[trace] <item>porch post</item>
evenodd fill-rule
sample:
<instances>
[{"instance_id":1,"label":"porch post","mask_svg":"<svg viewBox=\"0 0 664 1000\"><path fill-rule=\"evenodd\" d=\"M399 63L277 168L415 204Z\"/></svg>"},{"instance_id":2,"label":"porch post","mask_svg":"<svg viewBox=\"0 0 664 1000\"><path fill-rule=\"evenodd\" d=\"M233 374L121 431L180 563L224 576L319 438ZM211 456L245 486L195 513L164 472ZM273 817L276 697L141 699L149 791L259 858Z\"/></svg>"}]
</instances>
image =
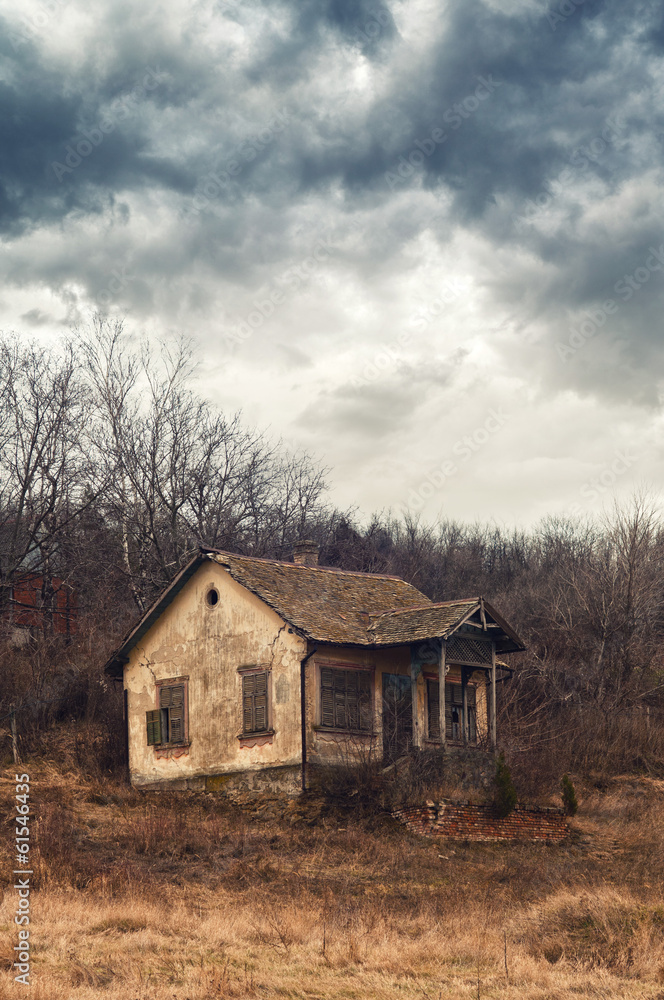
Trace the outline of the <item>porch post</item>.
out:
<instances>
[{"instance_id":1,"label":"porch post","mask_svg":"<svg viewBox=\"0 0 664 1000\"><path fill-rule=\"evenodd\" d=\"M440 737L442 746L445 747L446 743L446 700L445 695L446 657L446 640L441 637L441 647L438 666L439 682L439 715Z\"/></svg>"},{"instance_id":2,"label":"porch post","mask_svg":"<svg viewBox=\"0 0 664 1000\"><path fill-rule=\"evenodd\" d=\"M496 665L495 642L492 642L491 686L491 710L490 714L491 722L491 746L495 751L497 744L496 704Z\"/></svg>"},{"instance_id":3,"label":"porch post","mask_svg":"<svg viewBox=\"0 0 664 1000\"><path fill-rule=\"evenodd\" d=\"M462 666L461 668L462 690L462 734L463 744L467 745L468 723L467 725L468 717L467 688L467 668Z\"/></svg>"},{"instance_id":4,"label":"porch post","mask_svg":"<svg viewBox=\"0 0 664 1000\"><path fill-rule=\"evenodd\" d=\"M411 688L412 710L412 745L417 748L421 747L421 730L418 709L418 677L421 671L421 664L419 658L417 644L411 645Z\"/></svg>"}]
</instances>

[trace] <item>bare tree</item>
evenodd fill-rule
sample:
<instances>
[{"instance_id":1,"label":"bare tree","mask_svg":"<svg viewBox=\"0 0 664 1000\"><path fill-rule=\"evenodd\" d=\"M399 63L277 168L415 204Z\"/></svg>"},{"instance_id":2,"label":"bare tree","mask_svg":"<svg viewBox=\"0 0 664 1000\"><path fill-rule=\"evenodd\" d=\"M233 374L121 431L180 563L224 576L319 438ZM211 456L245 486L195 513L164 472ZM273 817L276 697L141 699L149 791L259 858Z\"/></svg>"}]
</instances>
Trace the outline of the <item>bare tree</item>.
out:
<instances>
[{"instance_id":1,"label":"bare tree","mask_svg":"<svg viewBox=\"0 0 664 1000\"><path fill-rule=\"evenodd\" d=\"M139 352L130 346L121 324L98 319L92 329L79 333L80 348L86 364L97 413L95 436L100 478L110 484L103 496L108 518L121 535L122 567L136 604L141 610L200 544L232 548L260 554L282 554L286 543L299 536L307 522L324 511L325 474L308 455L293 455L258 432L242 426L240 413L228 418L197 395L193 387L196 371L192 347L186 340L156 352L144 344Z\"/></svg>"},{"instance_id":2,"label":"bare tree","mask_svg":"<svg viewBox=\"0 0 664 1000\"><path fill-rule=\"evenodd\" d=\"M65 535L95 499L91 484L91 468L88 449L86 413L88 398L71 343L66 344L61 352L55 353L34 344L23 344L15 337L3 337L0 341L0 599L4 604L17 577L31 571L42 575L42 605L52 609L53 597L52 581L59 550Z\"/></svg>"}]
</instances>

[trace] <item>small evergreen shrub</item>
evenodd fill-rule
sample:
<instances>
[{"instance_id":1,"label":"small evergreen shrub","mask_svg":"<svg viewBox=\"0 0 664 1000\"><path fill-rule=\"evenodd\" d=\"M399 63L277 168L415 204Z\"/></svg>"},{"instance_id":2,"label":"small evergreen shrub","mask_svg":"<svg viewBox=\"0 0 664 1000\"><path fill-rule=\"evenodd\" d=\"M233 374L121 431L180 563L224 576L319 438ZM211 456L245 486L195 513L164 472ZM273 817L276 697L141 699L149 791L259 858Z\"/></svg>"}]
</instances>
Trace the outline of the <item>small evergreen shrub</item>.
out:
<instances>
[{"instance_id":1,"label":"small evergreen shrub","mask_svg":"<svg viewBox=\"0 0 664 1000\"><path fill-rule=\"evenodd\" d=\"M503 752L501 752L496 761L496 770L494 778L494 807L499 817L503 818L509 815L514 809L517 803L517 793L512 779L510 770L505 760Z\"/></svg>"},{"instance_id":2,"label":"small evergreen shrub","mask_svg":"<svg viewBox=\"0 0 664 1000\"><path fill-rule=\"evenodd\" d=\"M578 804L573 783L567 774L564 774L561 780L561 790L563 805L566 815L571 816L575 815L578 809Z\"/></svg>"}]
</instances>

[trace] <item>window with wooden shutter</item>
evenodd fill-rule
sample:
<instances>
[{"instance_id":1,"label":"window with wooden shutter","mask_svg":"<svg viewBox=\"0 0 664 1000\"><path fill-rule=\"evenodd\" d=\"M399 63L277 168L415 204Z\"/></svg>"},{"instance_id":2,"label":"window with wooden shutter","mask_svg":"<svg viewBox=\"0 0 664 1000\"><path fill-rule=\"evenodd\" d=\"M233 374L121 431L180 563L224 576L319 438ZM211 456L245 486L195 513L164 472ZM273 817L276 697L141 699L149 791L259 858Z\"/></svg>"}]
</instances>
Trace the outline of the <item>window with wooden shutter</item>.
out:
<instances>
[{"instance_id":1,"label":"window with wooden shutter","mask_svg":"<svg viewBox=\"0 0 664 1000\"><path fill-rule=\"evenodd\" d=\"M147 746L156 745L161 744L161 714L160 710L146 711L147 739Z\"/></svg>"},{"instance_id":2,"label":"window with wooden shutter","mask_svg":"<svg viewBox=\"0 0 664 1000\"><path fill-rule=\"evenodd\" d=\"M268 730L268 675L267 671L244 674L242 678L243 712L243 733L247 734L251 733L264 732Z\"/></svg>"},{"instance_id":3,"label":"window with wooden shutter","mask_svg":"<svg viewBox=\"0 0 664 1000\"><path fill-rule=\"evenodd\" d=\"M186 686L183 682L179 684L159 684L159 708L146 713L147 719L147 739L148 745L175 745L185 743L187 738L186 727Z\"/></svg>"},{"instance_id":4,"label":"window with wooden shutter","mask_svg":"<svg viewBox=\"0 0 664 1000\"><path fill-rule=\"evenodd\" d=\"M338 669L322 667L320 674L320 725L325 728L346 730L352 732L371 732L372 725L371 677L367 671Z\"/></svg>"},{"instance_id":5,"label":"window with wooden shutter","mask_svg":"<svg viewBox=\"0 0 664 1000\"><path fill-rule=\"evenodd\" d=\"M328 668L323 668L321 671L321 725L328 728L333 728L335 719L334 710L334 693L333 670Z\"/></svg>"},{"instance_id":6,"label":"window with wooden shutter","mask_svg":"<svg viewBox=\"0 0 664 1000\"><path fill-rule=\"evenodd\" d=\"M440 740L441 736L440 731L439 698L439 681L427 680L427 704L428 736L430 740Z\"/></svg>"}]
</instances>

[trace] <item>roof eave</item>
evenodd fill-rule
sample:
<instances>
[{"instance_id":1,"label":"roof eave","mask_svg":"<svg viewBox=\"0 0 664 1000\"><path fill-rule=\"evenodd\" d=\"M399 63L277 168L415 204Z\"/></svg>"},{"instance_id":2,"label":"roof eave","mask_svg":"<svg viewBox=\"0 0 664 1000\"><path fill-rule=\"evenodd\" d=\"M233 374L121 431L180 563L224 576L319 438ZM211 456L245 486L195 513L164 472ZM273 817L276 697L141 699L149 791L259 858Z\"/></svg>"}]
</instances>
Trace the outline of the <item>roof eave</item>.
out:
<instances>
[{"instance_id":1,"label":"roof eave","mask_svg":"<svg viewBox=\"0 0 664 1000\"><path fill-rule=\"evenodd\" d=\"M501 652L521 652L526 650L526 645L517 634L488 601L484 600L484 606L490 615L503 631L512 641L514 648L503 648Z\"/></svg>"},{"instance_id":2,"label":"roof eave","mask_svg":"<svg viewBox=\"0 0 664 1000\"><path fill-rule=\"evenodd\" d=\"M153 625L165 609L208 557L204 553L199 553L190 560L146 611L125 637L121 644L113 653L104 666L104 673L111 677L122 677L124 667L128 661L128 653Z\"/></svg>"}]
</instances>

